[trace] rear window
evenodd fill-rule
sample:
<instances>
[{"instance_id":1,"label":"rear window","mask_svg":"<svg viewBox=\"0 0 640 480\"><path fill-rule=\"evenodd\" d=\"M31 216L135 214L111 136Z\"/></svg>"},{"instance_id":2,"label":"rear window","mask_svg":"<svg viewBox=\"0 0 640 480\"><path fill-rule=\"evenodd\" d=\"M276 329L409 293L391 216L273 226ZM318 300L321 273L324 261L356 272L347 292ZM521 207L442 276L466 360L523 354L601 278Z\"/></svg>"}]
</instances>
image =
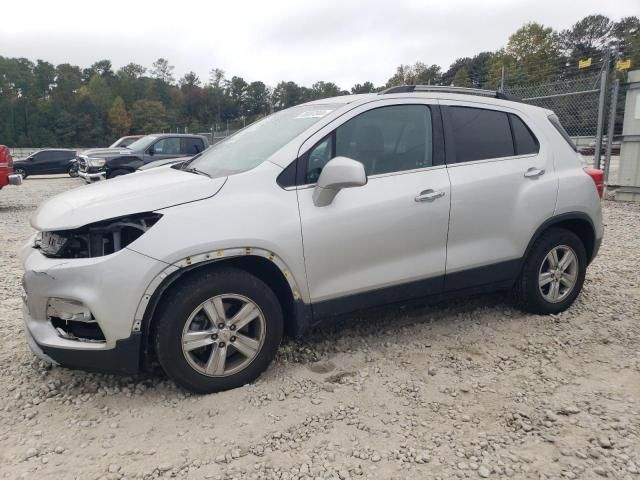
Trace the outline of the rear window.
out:
<instances>
[{"instance_id":1,"label":"rear window","mask_svg":"<svg viewBox=\"0 0 640 480\"><path fill-rule=\"evenodd\" d=\"M577 147L569 135L560 122L558 118L555 114L547 116L550 122L556 129L569 145L573 150L577 152Z\"/></svg>"},{"instance_id":2,"label":"rear window","mask_svg":"<svg viewBox=\"0 0 640 480\"><path fill-rule=\"evenodd\" d=\"M469 107L448 107L448 113L455 144L456 162L464 162L513 156L515 153L508 116L505 112Z\"/></svg>"}]
</instances>

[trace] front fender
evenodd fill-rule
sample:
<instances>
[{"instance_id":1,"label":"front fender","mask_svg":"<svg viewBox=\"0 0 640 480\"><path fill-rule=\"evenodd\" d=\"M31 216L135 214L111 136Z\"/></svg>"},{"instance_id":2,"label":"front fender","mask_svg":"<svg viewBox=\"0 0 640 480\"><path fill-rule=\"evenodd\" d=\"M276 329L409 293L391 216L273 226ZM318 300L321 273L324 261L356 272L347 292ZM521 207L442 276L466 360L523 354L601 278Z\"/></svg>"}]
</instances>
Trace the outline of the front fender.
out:
<instances>
[{"instance_id":1,"label":"front fender","mask_svg":"<svg viewBox=\"0 0 640 480\"><path fill-rule=\"evenodd\" d=\"M163 271L156 275L146 288L145 292L138 305L132 328L134 332L141 330L144 318L149 317L150 305L153 309L153 302L182 274L197 267L231 258L236 258L246 256L256 256L264 258L276 266L288 283L294 301L301 301L301 294L300 285L285 262L274 253L263 249L251 247L237 247L217 250L213 252L205 252L187 257L166 267Z\"/></svg>"},{"instance_id":2,"label":"front fender","mask_svg":"<svg viewBox=\"0 0 640 480\"><path fill-rule=\"evenodd\" d=\"M144 164L144 163L139 157L135 156L120 156L107 160L105 167L106 166L107 171L119 169L126 169L131 171L135 171L138 168Z\"/></svg>"}]
</instances>

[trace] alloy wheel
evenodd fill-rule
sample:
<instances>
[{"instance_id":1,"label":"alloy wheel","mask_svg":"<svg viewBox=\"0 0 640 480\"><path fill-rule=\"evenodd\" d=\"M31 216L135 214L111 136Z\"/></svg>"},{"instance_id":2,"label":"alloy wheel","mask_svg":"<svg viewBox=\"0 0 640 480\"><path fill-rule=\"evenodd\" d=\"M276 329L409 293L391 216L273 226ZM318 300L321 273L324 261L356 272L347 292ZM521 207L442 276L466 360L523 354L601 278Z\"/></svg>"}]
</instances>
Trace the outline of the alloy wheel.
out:
<instances>
[{"instance_id":1,"label":"alloy wheel","mask_svg":"<svg viewBox=\"0 0 640 480\"><path fill-rule=\"evenodd\" d=\"M257 304L247 297L236 294L224 294L210 298L201 304L190 314L183 329L181 341L183 354L190 366L203 375L214 377L228 376L243 370L255 359L263 346L266 335L266 322L263 314Z\"/></svg>"},{"instance_id":2,"label":"alloy wheel","mask_svg":"<svg viewBox=\"0 0 640 480\"><path fill-rule=\"evenodd\" d=\"M551 249L544 259L540 267L538 277L538 285L540 292L545 300L552 303L557 303L562 301L571 293L577 282L579 269L578 268L578 257L572 248L566 245L560 245Z\"/></svg>"}]
</instances>

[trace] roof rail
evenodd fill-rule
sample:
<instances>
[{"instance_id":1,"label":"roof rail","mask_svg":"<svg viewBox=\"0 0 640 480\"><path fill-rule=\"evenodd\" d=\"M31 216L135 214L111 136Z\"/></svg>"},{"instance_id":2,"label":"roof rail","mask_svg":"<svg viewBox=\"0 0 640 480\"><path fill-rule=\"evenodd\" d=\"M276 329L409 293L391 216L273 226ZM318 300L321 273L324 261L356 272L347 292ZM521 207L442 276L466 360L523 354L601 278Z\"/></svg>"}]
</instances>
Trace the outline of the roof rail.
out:
<instances>
[{"instance_id":1,"label":"roof rail","mask_svg":"<svg viewBox=\"0 0 640 480\"><path fill-rule=\"evenodd\" d=\"M404 85L389 88L380 92L379 95L386 94L420 92L433 92L452 93L476 95L489 97L506 100L517 101L519 100L500 91L464 87L425 85Z\"/></svg>"}]
</instances>

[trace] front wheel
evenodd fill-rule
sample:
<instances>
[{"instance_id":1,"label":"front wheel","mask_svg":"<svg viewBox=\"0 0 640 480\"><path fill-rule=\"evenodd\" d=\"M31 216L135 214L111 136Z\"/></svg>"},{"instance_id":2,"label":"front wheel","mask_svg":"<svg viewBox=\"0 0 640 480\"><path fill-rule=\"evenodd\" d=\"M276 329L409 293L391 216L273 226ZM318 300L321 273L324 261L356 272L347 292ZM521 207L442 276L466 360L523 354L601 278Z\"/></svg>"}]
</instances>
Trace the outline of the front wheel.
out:
<instances>
[{"instance_id":1,"label":"front wheel","mask_svg":"<svg viewBox=\"0 0 640 480\"><path fill-rule=\"evenodd\" d=\"M28 178L27 177L27 173L25 169L18 167L19 168L14 168L14 174L18 174L19 175L24 179Z\"/></svg>"},{"instance_id":2,"label":"front wheel","mask_svg":"<svg viewBox=\"0 0 640 480\"><path fill-rule=\"evenodd\" d=\"M178 384L196 393L211 393L241 386L256 379L269 365L276 353L283 334L283 315L278 299L270 288L258 278L244 271L230 268L222 268L198 274L194 272L193 276L168 292L158 309L159 315L155 332L155 345L157 357L166 374Z\"/></svg>"},{"instance_id":3,"label":"front wheel","mask_svg":"<svg viewBox=\"0 0 640 480\"><path fill-rule=\"evenodd\" d=\"M587 257L585 248L581 240L573 232L558 228L552 228L541 235L534 244L526 260L519 278L514 289L516 301L523 309L529 312L539 314L552 314L562 312L571 306L581 291L586 273Z\"/></svg>"},{"instance_id":4,"label":"front wheel","mask_svg":"<svg viewBox=\"0 0 640 480\"><path fill-rule=\"evenodd\" d=\"M74 178L78 177L78 169L77 165L72 165L68 167L68 172L67 172L70 177Z\"/></svg>"}]
</instances>

